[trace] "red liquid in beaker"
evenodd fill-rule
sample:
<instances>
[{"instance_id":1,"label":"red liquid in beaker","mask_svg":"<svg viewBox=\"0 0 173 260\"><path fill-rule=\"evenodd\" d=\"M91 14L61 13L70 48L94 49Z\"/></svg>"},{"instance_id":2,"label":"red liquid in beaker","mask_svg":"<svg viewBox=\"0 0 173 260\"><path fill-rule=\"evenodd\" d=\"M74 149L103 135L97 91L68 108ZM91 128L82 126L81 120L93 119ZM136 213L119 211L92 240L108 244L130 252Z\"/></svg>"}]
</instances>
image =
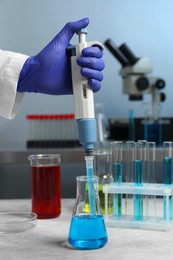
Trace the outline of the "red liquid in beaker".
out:
<instances>
[{"instance_id":1,"label":"red liquid in beaker","mask_svg":"<svg viewBox=\"0 0 173 260\"><path fill-rule=\"evenodd\" d=\"M38 219L45 219L54 218L59 216L61 212L61 201L60 180L60 166L58 165L45 165L43 166L32 166L32 211L37 214Z\"/></svg>"}]
</instances>

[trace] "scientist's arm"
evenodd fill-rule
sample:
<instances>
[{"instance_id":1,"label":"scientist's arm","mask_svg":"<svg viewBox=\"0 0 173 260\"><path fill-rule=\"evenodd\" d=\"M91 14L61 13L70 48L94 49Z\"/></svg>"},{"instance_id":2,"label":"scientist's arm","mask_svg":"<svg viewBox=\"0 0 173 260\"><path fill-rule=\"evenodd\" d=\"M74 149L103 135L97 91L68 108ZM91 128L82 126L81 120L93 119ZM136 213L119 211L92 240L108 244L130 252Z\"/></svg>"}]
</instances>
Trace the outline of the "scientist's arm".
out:
<instances>
[{"instance_id":1,"label":"scientist's arm","mask_svg":"<svg viewBox=\"0 0 173 260\"><path fill-rule=\"evenodd\" d=\"M17 91L22 93L23 92L31 92L47 94L55 95L59 95L72 94L71 64L70 58L67 54L67 48L73 35L77 32L82 28L86 27L89 23L89 18L84 18L84 19L74 22L67 23L64 27L45 48L36 55L28 58L25 63L21 72L19 79ZM101 86L101 82L103 78L103 74L102 71L104 67L104 63L102 59L103 52L98 46L94 46L83 49L82 56L77 61L81 68L81 73L84 77L88 78L89 85L93 90L95 92L99 90Z\"/></svg>"},{"instance_id":2,"label":"scientist's arm","mask_svg":"<svg viewBox=\"0 0 173 260\"><path fill-rule=\"evenodd\" d=\"M1 115L7 118L13 118L17 112L20 103L23 95L26 92L41 93L45 94L58 95L72 94L71 64L70 58L67 54L67 48L73 35L82 28L86 27L89 23L89 19L87 18L78 21L67 23L64 27L45 48L36 55L29 57L21 54L6 52L0 56L2 64L0 67L0 115ZM88 79L89 84L95 93L100 89L103 76L102 70L104 69L104 63L102 59L103 53L99 47L93 46L84 49L81 56L77 61L81 69L81 74Z\"/></svg>"},{"instance_id":3,"label":"scientist's arm","mask_svg":"<svg viewBox=\"0 0 173 260\"><path fill-rule=\"evenodd\" d=\"M28 58L28 56L17 53L6 51L0 50L0 115L6 118L13 118L16 114L19 108L23 94L21 93L16 92L18 81L19 75L23 66L25 62Z\"/></svg>"}]
</instances>

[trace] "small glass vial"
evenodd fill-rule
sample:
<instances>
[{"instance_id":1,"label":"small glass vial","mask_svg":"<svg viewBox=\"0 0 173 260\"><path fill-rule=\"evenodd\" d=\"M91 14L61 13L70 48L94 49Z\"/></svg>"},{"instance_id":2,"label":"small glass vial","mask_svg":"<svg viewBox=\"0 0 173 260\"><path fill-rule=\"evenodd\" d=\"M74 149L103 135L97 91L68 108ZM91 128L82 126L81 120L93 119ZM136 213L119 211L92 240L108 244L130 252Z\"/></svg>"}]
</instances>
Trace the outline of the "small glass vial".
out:
<instances>
[{"instance_id":1,"label":"small glass vial","mask_svg":"<svg viewBox=\"0 0 173 260\"><path fill-rule=\"evenodd\" d=\"M98 182L99 178L96 176L89 178L89 180L87 176L76 176L77 184L77 192L76 199L73 211L69 233L68 240L69 244L73 247L77 249L86 250L98 249L102 247L106 244L108 239L107 237L107 233L103 216L101 210L98 193ZM90 205L92 205L92 212L90 209ZM86 211L86 206L88 203L87 209ZM89 201L92 199L92 202Z\"/></svg>"}]
</instances>

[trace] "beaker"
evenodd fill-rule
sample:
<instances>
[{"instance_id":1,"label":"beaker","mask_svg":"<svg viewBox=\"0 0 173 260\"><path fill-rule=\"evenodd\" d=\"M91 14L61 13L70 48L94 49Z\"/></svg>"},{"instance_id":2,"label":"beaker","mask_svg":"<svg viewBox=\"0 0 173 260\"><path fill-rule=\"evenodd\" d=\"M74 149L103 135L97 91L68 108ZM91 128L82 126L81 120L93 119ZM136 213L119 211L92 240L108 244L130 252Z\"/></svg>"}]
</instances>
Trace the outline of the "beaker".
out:
<instances>
[{"instance_id":1,"label":"beaker","mask_svg":"<svg viewBox=\"0 0 173 260\"><path fill-rule=\"evenodd\" d=\"M101 212L100 204L99 200L98 191L98 182L99 178L96 176L94 176L88 180L88 176L76 176L77 184L77 192L76 199L73 211L69 233L68 240L69 244L73 247L77 249L97 249L102 247L106 244L108 239L107 237L107 233L103 216ZM86 207L86 203L90 204L89 200L88 187L88 181L91 181L93 185L92 193L92 197L94 201L92 201L92 205L94 204L96 210L94 215L90 213L92 211L86 212L85 207Z\"/></svg>"},{"instance_id":2,"label":"beaker","mask_svg":"<svg viewBox=\"0 0 173 260\"><path fill-rule=\"evenodd\" d=\"M60 154L38 154L36 155L30 155L28 158L30 162L32 169L32 178L31 176L32 184L32 189L31 193L32 197L32 212L37 214L38 219L47 219L54 218L59 216L61 212L61 201L60 178Z\"/></svg>"}]
</instances>

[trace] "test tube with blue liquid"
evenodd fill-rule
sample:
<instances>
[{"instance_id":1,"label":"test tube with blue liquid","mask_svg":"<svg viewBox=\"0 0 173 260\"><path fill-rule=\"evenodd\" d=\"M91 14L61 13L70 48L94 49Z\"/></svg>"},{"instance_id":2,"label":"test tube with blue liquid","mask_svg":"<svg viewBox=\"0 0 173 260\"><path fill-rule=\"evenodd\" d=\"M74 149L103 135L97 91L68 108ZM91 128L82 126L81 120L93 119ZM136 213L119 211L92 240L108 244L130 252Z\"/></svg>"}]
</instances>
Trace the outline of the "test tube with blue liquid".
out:
<instances>
[{"instance_id":1,"label":"test tube with blue liquid","mask_svg":"<svg viewBox=\"0 0 173 260\"><path fill-rule=\"evenodd\" d=\"M112 174L114 183L119 184L123 183L122 182L122 156L123 142L121 141L115 141L110 143L111 147L111 151L112 159L111 158L112 166ZM114 194L113 199L113 216L116 217L121 218L122 216L122 194Z\"/></svg>"},{"instance_id":2,"label":"test tube with blue liquid","mask_svg":"<svg viewBox=\"0 0 173 260\"><path fill-rule=\"evenodd\" d=\"M139 141L137 142L142 144L142 153L143 169L143 183L147 183L148 181L147 165L147 141L145 140L137 140ZM143 216L148 216L148 197L147 195L143 195Z\"/></svg>"},{"instance_id":3,"label":"test tube with blue liquid","mask_svg":"<svg viewBox=\"0 0 173 260\"><path fill-rule=\"evenodd\" d=\"M126 171L125 178L125 182L128 183L133 183L133 174L134 170L133 169L134 163L135 147L135 142L133 141L127 141L126 144L126 165L125 163L126 168L125 173ZM133 215L133 202L132 204L133 199L133 195L129 194L125 194L125 214L128 215Z\"/></svg>"},{"instance_id":4,"label":"test tube with blue liquid","mask_svg":"<svg viewBox=\"0 0 173 260\"><path fill-rule=\"evenodd\" d=\"M163 143L164 156L163 159L163 173L164 183L167 187L168 186L172 184L172 151L173 143L171 142L166 141L164 142ZM172 218L172 196L169 196L169 200L167 204L167 200L166 196L164 196L163 201L163 216L164 220L171 220ZM169 202L169 206L168 208L168 204ZM169 212L168 210L169 208Z\"/></svg>"},{"instance_id":5,"label":"test tube with blue liquid","mask_svg":"<svg viewBox=\"0 0 173 260\"><path fill-rule=\"evenodd\" d=\"M156 143L154 142L147 142L147 158L146 177L145 182L147 183L154 184L156 183L155 168L155 157ZM148 198L147 204L148 210L148 216L151 217L156 217L156 196L149 195Z\"/></svg>"},{"instance_id":6,"label":"test tube with blue liquid","mask_svg":"<svg viewBox=\"0 0 173 260\"><path fill-rule=\"evenodd\" d=\"M149 143L145 140L137 140L139 141L137 142L142 144L142 149L141 147L142 151L142 155L143 167L143 182L147 183L148 181L147 169L145 168L147 168L146 164L147 160L147 143Z\"/></svg>"},{"instance_id":7,"label":"test tube with blue liquid","mask_svg":"<svg viewBox=\"0 0 173 260\"><path fill-rule=\"evenodd\" d=\"M143 165L142 152L143 145L141 142L137 142L136 144L135 142L135 152L134 169L134 182L135 186L142 186L143 184ZM138 221L143 220L143 195L138 194L134 194L134 219Z\"/></svg>"}]
</instances>

